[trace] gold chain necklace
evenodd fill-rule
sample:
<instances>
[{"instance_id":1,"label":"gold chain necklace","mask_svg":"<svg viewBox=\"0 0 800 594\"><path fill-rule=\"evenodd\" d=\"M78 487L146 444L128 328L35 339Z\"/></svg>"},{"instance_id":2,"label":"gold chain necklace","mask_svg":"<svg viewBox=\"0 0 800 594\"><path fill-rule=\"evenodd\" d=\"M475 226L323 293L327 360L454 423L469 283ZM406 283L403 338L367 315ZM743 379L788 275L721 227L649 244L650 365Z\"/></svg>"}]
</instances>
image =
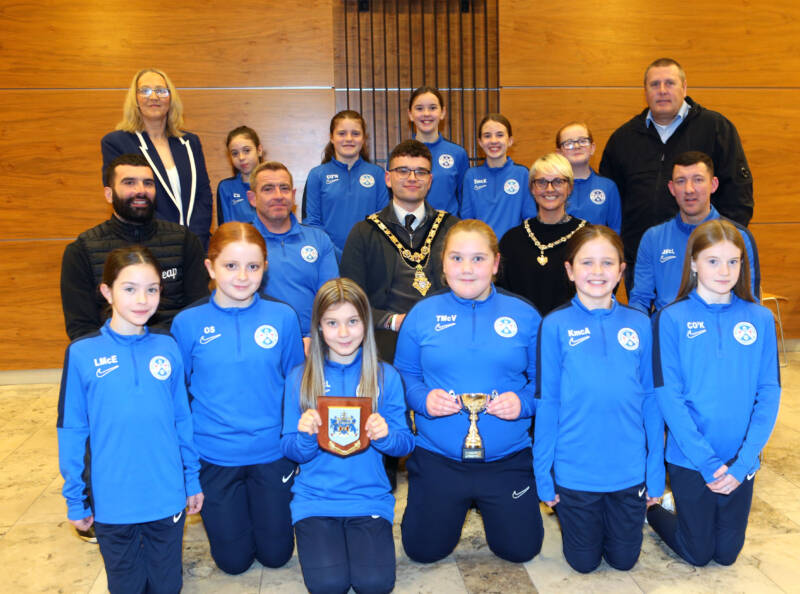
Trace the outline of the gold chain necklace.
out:
<instances>
[{"instance_id":1,"label":"gold chain necklace","mask_svg":"<svg viewBox=\"0 0 800 594\"><path fill-rule=\"evenodd\" d=\"M540 266L545 266L549 259L544 255L544 251L567 241L580 229L585 226L586 221L582 220L580 224L572 231L566 235L552 242L543 245L535 236L529 225L529 219L524 220L524 228L535 245L540 250L540 254L536 259Z\"/></svg>"},{"instance_id":2,"label":"gold chain necklace","mask_svg":"<svg viewBox=\"0 0 800 594\"><path fill-rule=\"evenodd\" d=\"M388 239L398 250L401 256L407 264L415 270L412 286L424 297L432 285L426 276L423 269L423 264L430 254L430 248L440 225L446 214L446 211L438 210L437 215L433 223L424 243L418 252L413 252L409 249L404 247L388 227L378 218L377 213L369 215L367 219L374 223L385 235ZM409 261L414 263L409 265Z\"/></svg>"}]
</instances>

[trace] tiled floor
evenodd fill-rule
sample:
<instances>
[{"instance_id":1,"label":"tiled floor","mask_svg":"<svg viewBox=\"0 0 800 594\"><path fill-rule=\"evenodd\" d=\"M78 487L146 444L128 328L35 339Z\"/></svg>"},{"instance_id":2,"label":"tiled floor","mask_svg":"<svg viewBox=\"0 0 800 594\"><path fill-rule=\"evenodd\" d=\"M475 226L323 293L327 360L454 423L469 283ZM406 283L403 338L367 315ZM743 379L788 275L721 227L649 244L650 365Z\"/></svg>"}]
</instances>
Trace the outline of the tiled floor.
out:
<instances>
[{"instance_id":1,"label":"tiled floor","mask_svg":"<svg viewBox=\"0 0 800 594\"><path fill-rule=\"evenodd\" d=\"M783 400L776 430L766 450L764 467L758 474L746 545L735 566L695 569L678 560L646 527L642 553L635 569L623 573L603 565L592 575L580 575L569 568L562 557L559 527L553 515L545 512L545 539L542 553L526 565L517 565L499 561L487 549L479 516L469 515L459 547L450 558L432 565L420 565L407 560L399 543L399 527L395 526L397 549L397 592L459 593L464 592L501 592L505 594L536 592L752 592L800 592L800 375L800 353L792 353L790 367L783 369ZM0 588L0 592L106 592L105 576L97 547L78 540L65 517L65 507L60 491L62 481L58 473L55 421L58 388L57 384L0 385ZM200 520L196 517L187 523L184 547L185 592L290 593L305 591L296 557L281 570L264 569L258 563L242 576L230 577L215 569ZM398 488L397 518L401 516L405 501L406 485L404 480ZM51 382L52 374L40 376Z\"/></svg>"}]
</instances>

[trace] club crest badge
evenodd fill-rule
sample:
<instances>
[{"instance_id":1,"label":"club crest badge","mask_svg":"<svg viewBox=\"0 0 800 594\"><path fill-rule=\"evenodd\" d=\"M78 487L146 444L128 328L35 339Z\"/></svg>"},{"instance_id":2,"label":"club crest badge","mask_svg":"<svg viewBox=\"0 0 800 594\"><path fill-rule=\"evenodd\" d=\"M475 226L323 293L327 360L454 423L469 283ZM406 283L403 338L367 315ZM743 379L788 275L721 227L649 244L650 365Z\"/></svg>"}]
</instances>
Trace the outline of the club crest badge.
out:
<instances>
[{"instance_id":1,"label":"club crest badge","mask_svg":"<svg viewBox=\"0 0 800 594\"><path fill-rule=\"evenodd\" d=\"M265 349L272 349L278 342L278 332L273 326L264 324L258 327L254 333L254 340L257 345Z\"/></svg>"},{"instance_id":2,"label":"club crest badge","mask_svg":"<svg viewBox=\"0 0 800 594\"><path fill-rule=\"evenodd\" d=\"M318 443L321 448L339 456L348 456L363 450L369 445L370 441L366 434L365 427L366 421L372 411L372 402L370 398L356 397L319 396L317 400L317 409L323 422L318 435Z\"/></svg>"},{"instance_id":3,"label":"club crest badge","mask_svg":"<svg viewBox=\"0 0 800 594\"><path fill-rule=\"evenodd\" d=\"M359 177L359 182L362 187L369 188L373 187L375 185L375 181L374 177L370 174L364 174Z\"/></svg>"},{"instance_id":4,"label":"club crest badge","mask_svg":"<svg viewBox=\"0 0 800 594\"><path fill-rule=\"evenodd\" d=\"M595 204L599 205L603 204L606 200L606 196L604 191L600 189L595 189L590 192L589 199Z\"/></svg>"},{"instance_id":5,"label":"club crest badge","mask_svg":"<svg viewBox=\"0 0 800 594\"><path fill-rule=\"evenodd\" d=\"M626 327L618 330L617 338L620 345L626 350L633 351L638 348L640 343L638 333L630 328Z\"/></svg>"},{"instance_id":6,"label":"club crest badge","mask_svg":"<svg viewBox=\"0 0 800 594\"><path fill-rule=\"evenodd\" d=\"M520 186L518 182L514 179L510 179L505 182L504 187L504 191L506 194L513 195L517 194L519 192Z\"/></svg>"},{"instance_id":7,"label":"club crest badge","mask_svg":"<svg viewBox=\"0 0 800 594\"><path fill-rule=\"evenodd\" d=\"M301 256L305 261L311 263L315 262L318 258L318 251L314 246L310 245L305 245L300 249Z\"/></svg>"},{"instance_id":8,"label":"club crest badge","mask_svg":"<svg viewBox=\"0 0 800 594\"><path fill-rule=\"evenodd\" d=\"M500 336L504 338L510 338L516 335L518 331L516 321L509 317L503 316L504 317L497 318L494 323L494 331Z\"/></svg>"},{"instance_id":9,"label":"club crest badge","mask_svg":"<svg viewBox=\"0 0 800 594\"><path fill-rule=\"evenodd\" d=\"M438 159L438 163L442 168L447 169L454 167L454 159L451 155L447 154L441 154Z\"/></svg>"},{"instance_id":10,"label":"club crest badge","mask_svg":"<svg viewBox=\"0 0 800 594\"><path fill-rule=\"evenodd\" d=\"M149 369L152 376L157 379L162 381L168 379L171 374L171 363L165 356L157 355L152 357L149 363Z\"/></svg>"},{"instance_id":11,"label":"club crest badge","mask_svg":"<svg viewBox=\"0 0 800 594\"><path fill-rule=\"evenodd\" d=\"M733 335L735 340L741 344L747 346L755 343L757 339L757 330L751 323L744 321L734 324Z\"/></svg>"}]
</instances>

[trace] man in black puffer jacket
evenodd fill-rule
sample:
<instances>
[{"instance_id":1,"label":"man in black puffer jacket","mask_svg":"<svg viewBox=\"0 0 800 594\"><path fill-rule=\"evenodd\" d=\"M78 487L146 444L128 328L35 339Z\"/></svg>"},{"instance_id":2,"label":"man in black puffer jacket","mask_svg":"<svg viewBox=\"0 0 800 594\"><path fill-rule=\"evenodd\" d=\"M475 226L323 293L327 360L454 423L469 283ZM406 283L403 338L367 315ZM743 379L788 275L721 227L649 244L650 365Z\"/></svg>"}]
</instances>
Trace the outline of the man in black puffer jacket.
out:
<instances>
[{"instance_id":1,"label":"man in black puffer jacket","mask_svg":"<svg viewBox=\"0 0 800 594\"><path fill-rule=\"evenodd\" d=\"M148 247L162 267L162 293L158 309L147 325L169 329L172 319L183 307L208 294L208 278L204 265L204 253L199 239L185 227L174 223L155 219L155 184L152 170L143 155L123 154L111 162L104 173L104 194L114 211L110 219L80 234L76 240L66 246L62 260L61 283L61 294L67 334L71 340L100 329L106 317L107 303L98 290L106 257L114 249L135 244Z\"/></svg>"},{"instance_id":2,"label":"man in black puffer jacket","mask_svg":"<svg viewBox=\"0 0 800 594\"><path fill-rule=\"evenodd\" d=\"M667 185L672 176L673 158L687 151L702 151L712 158L719 186L710 201L720 214L744 226L748 224L753 214L753 180L740 138L734 125L720 113L704 108L687 96L686 76L680 64L670 58L661 58L648 65L644 78L644 87L648 108L618 128L610 137L605 147L598 173L614 180L620 192L622 211L622 235L627 265L625 275L627 290L631 291L637 249L642 236L647 229L674 217L678 210L676 202L670 193Z\"/></svg>"}]
</instances>

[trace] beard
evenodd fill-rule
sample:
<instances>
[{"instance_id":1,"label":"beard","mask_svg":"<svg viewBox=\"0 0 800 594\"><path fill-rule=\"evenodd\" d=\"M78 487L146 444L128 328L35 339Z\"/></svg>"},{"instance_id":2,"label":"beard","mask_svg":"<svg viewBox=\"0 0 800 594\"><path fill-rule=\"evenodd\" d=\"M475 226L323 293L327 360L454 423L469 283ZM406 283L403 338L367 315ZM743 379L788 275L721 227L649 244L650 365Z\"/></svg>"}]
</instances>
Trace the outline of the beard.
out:
<instances>
[{"instance_id":1,"label":"beard","mask_svg":"<svg viewBox=\"0 0 800 594\"><path fill-rule=\"evenodd\" d=\"M119 218L128 222L141 224L149 222L153 219L155 210L155 201L144 195L137 195L127 199L122 199L112 187L112 203L113 209ZM133 207L132 200L143 197L149 201L147 207Z\"/></svg>"}]
</instances>

